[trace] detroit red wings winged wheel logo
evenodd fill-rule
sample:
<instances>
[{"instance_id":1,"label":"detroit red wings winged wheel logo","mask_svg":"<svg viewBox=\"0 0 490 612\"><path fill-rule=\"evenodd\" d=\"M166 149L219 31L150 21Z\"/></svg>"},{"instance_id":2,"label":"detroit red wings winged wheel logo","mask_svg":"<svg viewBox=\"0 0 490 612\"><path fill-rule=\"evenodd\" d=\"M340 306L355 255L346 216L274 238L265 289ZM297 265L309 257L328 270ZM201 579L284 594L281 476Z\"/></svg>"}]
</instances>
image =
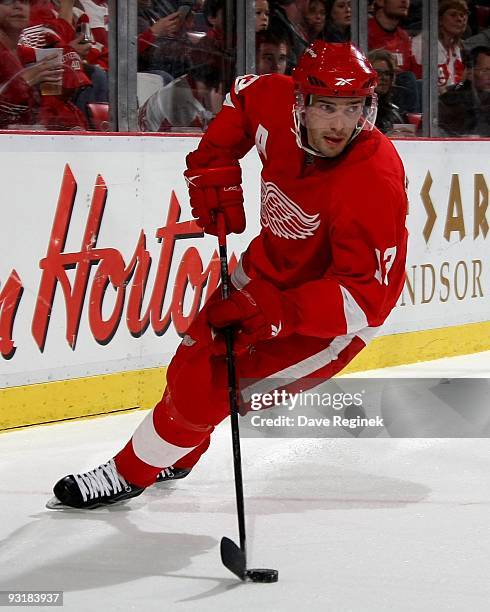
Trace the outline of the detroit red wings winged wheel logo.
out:
<instances>
[{"instance_id":1,"label":"detroit red wings winged wheel logo","mask_svg":"<svg viewBox=\"0 0 490 612\"><path fill-rule=\"evenodd\" d=\"M261 180L261 220L263 227L268 227L273 234L280 237L290 239L304 239L313 235L316 230L320 225L319 214L309 215L302 210L298 205L289 198L272 182L268 182Z\"/></svg>"}]
</instances>

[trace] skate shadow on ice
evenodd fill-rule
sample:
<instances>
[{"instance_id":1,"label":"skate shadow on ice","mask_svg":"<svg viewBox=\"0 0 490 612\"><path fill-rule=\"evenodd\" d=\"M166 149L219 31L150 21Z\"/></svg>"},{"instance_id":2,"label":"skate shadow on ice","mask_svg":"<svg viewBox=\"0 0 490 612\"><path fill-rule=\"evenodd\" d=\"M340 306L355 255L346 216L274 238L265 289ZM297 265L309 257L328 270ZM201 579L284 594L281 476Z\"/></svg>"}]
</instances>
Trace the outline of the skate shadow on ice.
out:
<instances>
[{"instance_id":1,"label":"skate shadow on ice","mask_svg":"<svg viewBox=\"0 0 490 612\"><path fill-rule=\"evenodd\" d=\"M421 503L429 496L431 489L423 484L409 480L375 474L371 472L301 461L296 466L262 465L259 477L254 477L256 470L247 468L244 472L246 487L246 498L247 514L258 516L304 512L315 510L331 511L335 510L399 508L411 504ZM163 500L161 491L149 489L145 493L151 501L147 507L147 512L192 513L216 513L236 515L236 507L232 480L217 479L211 482L200 483L192 488L185 484L179 493Z\"/></svg>"},{"instance_id":2,"label":"skate shadow on ice","mask_svg":"<svg viewBox=\"0 0 490 612\"><path fill-rule=\"evenodd\" d=\"M249 511L263 513L278 499L287 513L289 507L296 511L321 510L328 511L343 510L400 508L408 505L422 503L429 496L431 489L422 483L353 469L304 463L296 469L289 467L287 477L274 471L267 480L267 489L261 487L262 491L267 491L266 495L257 494L252 497L253 504L249 504Z\"/></svg>"},{"instance_id":3,"label":"skate shadow on ice","mask_svg":"<svg viewBox=\"0 0 490 612\"><path fill-rule=\"evenodd\" d=\"M193 595L193 599L213 596L234 588L240 583L232 576L224 578L219 575L221 565L217 540L211 536L174 532L158 531L159 523L154 524L155 531L143 531L129 518L126 506L85 512L48 511L30 516L36 519L14 531L0 543L0 557L3 569L0 579L0 590L58 590L66 592L100 589L140 580L149 577L170 577L215 583L212 588L199 595ZM190 565L193 558L207 553L216 547L216 576L207 576L174 574Z\"/></svg>"}]
</instances>

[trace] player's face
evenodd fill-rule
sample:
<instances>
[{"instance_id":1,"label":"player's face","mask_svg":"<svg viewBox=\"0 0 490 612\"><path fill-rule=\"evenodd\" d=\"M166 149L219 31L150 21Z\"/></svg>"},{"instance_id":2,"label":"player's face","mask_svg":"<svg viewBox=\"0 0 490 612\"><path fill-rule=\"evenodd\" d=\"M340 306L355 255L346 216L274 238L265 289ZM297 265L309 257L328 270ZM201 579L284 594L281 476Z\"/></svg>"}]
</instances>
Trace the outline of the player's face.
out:
<instances>
[{"instance_id":1,"label":"player's face","mask_svg":"<svg viewBox=\"0 0 490 612\"><path fill-rule=\"evenodd\" d=\"M259 47L256 58L256 66L257 74L261 75L274 73L285 74L287 63L287 48L285 43L281 43L278 45L270 43L262 43Z\"/></svg>"},{"instance_id":2,"label":"player's face","mask_svg":"<svg viewBox=\"0 0 490 612\"><path fill-rule=\"evenodd\" d=\"M337 98L321 96L313 96L311 104L306 107L305 119L308 141L309 145L326 157L333 158L340 154L345 148L362 114L366 98Z\"/></svg>"},{"instance_id":3,"label":"player's face","mask_svg":"<svg viewBox=\"0 0 490 612\"><path fill-rule=\"evenodd\" d=\"M479 53L475 66L473 69L473 79L476 90L482 92L490 92L490 56L485 55L487 54Z\"/></svg>"}]
</instances>

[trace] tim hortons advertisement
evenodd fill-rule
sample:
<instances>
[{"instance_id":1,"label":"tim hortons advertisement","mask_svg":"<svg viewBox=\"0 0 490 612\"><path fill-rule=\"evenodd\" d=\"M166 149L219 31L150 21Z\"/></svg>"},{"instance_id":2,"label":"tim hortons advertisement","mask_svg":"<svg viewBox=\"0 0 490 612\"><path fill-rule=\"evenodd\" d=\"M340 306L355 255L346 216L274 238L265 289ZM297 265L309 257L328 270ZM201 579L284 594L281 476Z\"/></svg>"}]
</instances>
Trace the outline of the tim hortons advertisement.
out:
<instances>
[{"instance_id":1,"label":"tim hortons advertisement","mask_svg":"<svg viewBox=\"0 0 490 612\"><path fill-rule=\"evenodd\" d=\"M0 232L2 254L0 265L0 387L12 386L166 365L187 327L219 282L219 263L215 238L204 235L191 218L183 175L185 154L197 146L196 138L53 136L0 136L3 216ZM410 242L405 289L382 334L442 327L487 320L490 309L488 277L488 188L490 173L485 167L490 143L424 142L400 141L396 144L405 163L409 182L410 209L408 219ZM242 162L248 225L245 235L230 238L230 268L259 228L260 189L258 156L252 151Z\"/></svg>"},{"instance_id":2,"label":"tim hortons advertisement","mask_svg":"<svg viewBox=\"0 0 490 612\"><path fill-rule=\"evenodd\" d=\"M12 386L166 365L190 321L219 283L219 264L216 239L203 234L190 215L187 192L182 174L185 154L197 146L197 138L130 138L17 136L14 145L10 138L0 153L2 163L4 215L1 227L2 253L0 268L0 387ZM252 235L258 231L259 189L257 180L257 190L247 189L247 200L255 202L255 213L247 235L231 239L229 246L231 269Z\"/></svg>"}]
</instances>

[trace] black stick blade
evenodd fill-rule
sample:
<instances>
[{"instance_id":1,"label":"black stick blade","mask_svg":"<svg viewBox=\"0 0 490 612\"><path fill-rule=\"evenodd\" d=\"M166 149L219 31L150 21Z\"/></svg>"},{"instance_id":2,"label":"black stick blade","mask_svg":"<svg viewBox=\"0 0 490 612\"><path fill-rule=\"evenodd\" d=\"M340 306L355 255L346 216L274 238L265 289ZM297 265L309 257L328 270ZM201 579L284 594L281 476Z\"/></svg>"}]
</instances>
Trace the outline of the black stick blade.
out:
<instances>
[{"instance_id":1,"label":"black stick blade","mask_svg":"<svg viewBox=\"0 0 490 612\"><path fill-rule=\"evenodd\" d=\"M224 565L241 580L246 580L246 557L244 552L230 539L224 536L221 540L220 550L221 554L221 558Z\"/></svg>"}]
</instances>

